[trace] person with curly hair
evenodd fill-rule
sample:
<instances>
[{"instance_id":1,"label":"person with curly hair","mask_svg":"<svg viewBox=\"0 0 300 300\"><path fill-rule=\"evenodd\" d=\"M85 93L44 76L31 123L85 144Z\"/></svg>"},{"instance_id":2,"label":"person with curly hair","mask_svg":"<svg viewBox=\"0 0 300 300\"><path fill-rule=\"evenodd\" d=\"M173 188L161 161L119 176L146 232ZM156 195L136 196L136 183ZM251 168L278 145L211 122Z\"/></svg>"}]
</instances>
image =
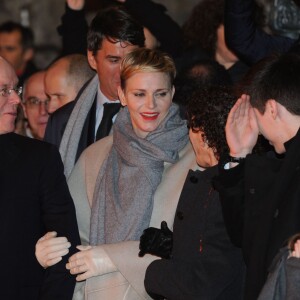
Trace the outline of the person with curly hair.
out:
<instances>
[{"instance_id":1,"label":"person with curly hair","mask_svg":"<svg viewBox=\"0 0 300 300\"><path fill-rule=\"evenodd\" d=\"M190 61L192 59L196 59L200 57L207 57L215 60L219 63L224 66L231 76L233 82L238 82L248 69L248 66L239 60L239 59L226 45L224 34L224 0L202 0L193 9L190 16L182 27L186 49L185 60ZM181 63L185 59L183 57Z\"/></svg>"},{"instance_id":2,"label":"person with curly hair","mask_svg":"<svg viewBox=\"0 0 300 300\"><path fill-rule=\"evenodd\" d=\"M191 300L206 299L242 299L242 285L244 269L243 261L240 249L234 247L230 241L224 224L219 197L212 184L212 179L218 172L217 164L222 151L228 151L226 141L224 129L228 113L236 99L229 89L224 87L212 87L205 89L197 89L190 96L188 108L188 114L189 134L200 170L189 171L181 193L174 220L173 233L168 229L166 222L162 222L161 229L151 227L146 229L140 239L140 254L149 253L163 258L153 261L147 269L145 279L145 289L153 299L168 299L172 300L187 299Z\"/></svg>"}]
</instances>

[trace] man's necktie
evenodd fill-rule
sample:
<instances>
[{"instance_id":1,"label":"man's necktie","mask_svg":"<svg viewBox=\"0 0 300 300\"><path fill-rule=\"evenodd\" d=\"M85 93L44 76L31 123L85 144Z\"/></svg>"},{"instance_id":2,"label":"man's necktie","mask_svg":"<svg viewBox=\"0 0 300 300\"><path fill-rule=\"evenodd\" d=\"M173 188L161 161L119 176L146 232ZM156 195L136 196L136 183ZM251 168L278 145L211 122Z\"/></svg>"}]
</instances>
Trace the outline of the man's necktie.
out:
<instances>
[{"instance_id":1,"label":"man's necktie","mask_svg":"<svg viewBox=\"0 0 300 300\"><path fill-rule=\"evenodd\" d=\"M117 114L120 109L121 105L120 103L104 103L103 108L104 106L103 116L99 126L97 130L96 137L96 141L104 137L109 135L112 125L112 121L113 117Z\"/></svg>"}]
</instances>

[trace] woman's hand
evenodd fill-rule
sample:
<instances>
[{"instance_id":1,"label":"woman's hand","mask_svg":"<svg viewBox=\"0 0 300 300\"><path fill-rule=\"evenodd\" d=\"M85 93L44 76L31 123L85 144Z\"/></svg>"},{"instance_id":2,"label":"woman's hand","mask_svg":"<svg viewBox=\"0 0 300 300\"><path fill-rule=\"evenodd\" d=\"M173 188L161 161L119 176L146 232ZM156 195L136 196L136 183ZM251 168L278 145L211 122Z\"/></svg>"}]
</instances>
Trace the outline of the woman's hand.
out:
<instances>
[{"instance_id":1,"label":"woman's hand","mask_svg":"<svg viewBox=\"0 0 300 300\"><path fill-rule=\"evenodd\" d=\"M251 152L257 141L258 136L259 132L257 122L255 116L254 111L250 104L250 96L243 94L237 101L231 110L228 116L226 125L225 129L227 142L230 150L230 155L234 157L244 157Z\"/></svg>"},{"instance_id":2,"label":"woman's hand","mask_svg":"<svg viewBox=\"0 0 300 300\"><path fill-rule=\"evenodd\" d=\"M38 241L35 248L35 255L38 261L42 267L46 268L55 264L62 260L62 256L66 255L69 251L69 249L71 245L68 241L66 237L55 237L57 236L57 232L48 232L48 233L38 240Z\"/></svg>"},{"instance_id":3,"label":"woman's hand","mask_svg":"<svg viewBox=\"0 0 300 300\"><path fill-rule=\"evenodd\" d=\"M116 271L117 270L115 266L112 262L109 257L101 246L82 246L76 246L80 251L69 258L69 263L66 264L66 268L69 270L71 274L81 274L76 277L76 281L81 281L96 276Z\"/></svg>"}]
</instances>

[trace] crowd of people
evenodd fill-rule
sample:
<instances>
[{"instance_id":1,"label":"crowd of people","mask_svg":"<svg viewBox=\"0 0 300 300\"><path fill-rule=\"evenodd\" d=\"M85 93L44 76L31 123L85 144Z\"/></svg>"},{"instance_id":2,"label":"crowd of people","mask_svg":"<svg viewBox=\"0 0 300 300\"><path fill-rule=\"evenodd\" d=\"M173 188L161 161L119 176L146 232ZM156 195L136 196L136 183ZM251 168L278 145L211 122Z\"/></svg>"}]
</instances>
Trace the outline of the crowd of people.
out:
<instances>
[{"instance_id":1,"label":"crowd of people","mask_svg":"<svg viewBox=\"0 0 300 300\"><path fill-rule=\"evenodd\" d=\"M0 24L0 183L1 231L5 245L0 250L2 297L9 300L67 299L80 300L88 299L139 300L147 299L190 300L267 300L300 299L300 271L300 60L299 41L266 33L261 27L261 12L253 0L202 0L193 8L190 16L181 28L167 13L165 7L151 0L117 0L100 10L88 26L85 16L85 0L66 0L66 10L58 30L62 38L62 54L44 70L38 70L34 64L34 42L32 30L12 21Z\"/></svg>"}]
</instances>

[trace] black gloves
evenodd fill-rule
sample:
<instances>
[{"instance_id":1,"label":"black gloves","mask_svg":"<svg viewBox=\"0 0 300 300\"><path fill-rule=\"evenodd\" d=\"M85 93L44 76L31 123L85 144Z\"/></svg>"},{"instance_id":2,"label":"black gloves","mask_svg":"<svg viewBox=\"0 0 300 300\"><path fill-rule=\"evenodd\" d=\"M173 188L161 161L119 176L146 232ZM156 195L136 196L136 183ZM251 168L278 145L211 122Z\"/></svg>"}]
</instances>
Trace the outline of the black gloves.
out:
<instances>
[{"instance_id":1,"label":"black gloves","mask_svg":"<svg viewBox=\"0 0 300 300\"><path fill-rule=\"evenodd\" d=\"M140 237L140 241L139 250L140 248L139 256L142 257L147 253L168 259L171 257L172 248L173 244L173 233L168 227L166 222L162 220L161 225L161 229L150 227L144 230L142 236Z\"/></svg>"}]
</instances>

